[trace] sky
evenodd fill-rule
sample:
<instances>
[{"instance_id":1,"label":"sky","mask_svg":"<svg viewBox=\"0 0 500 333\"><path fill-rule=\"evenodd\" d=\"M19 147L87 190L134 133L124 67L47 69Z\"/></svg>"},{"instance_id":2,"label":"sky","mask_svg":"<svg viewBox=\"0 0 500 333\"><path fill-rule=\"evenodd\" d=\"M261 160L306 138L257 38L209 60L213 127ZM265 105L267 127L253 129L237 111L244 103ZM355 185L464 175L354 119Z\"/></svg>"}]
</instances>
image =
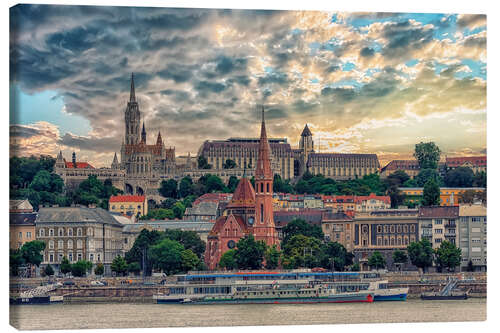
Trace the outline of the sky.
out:
<instances>
[{"instance_id":1,"label":"sky","mask_svg":"<svg viewBox=\"0 0 500 333\"><path fill-rule=\"evenodd\" d=\"M435 141L447 157L486 154L486 15L385 13L358 13L315 11L231 10L43 5L18 5L10 9L10 133L11 151L24 155L39 154L56 155L60 149L67 160L75 150L78 160L88 161L95 166L110 166L115 151L119 152L124 133L124 113L130 90L130 75L134 73L137 98L150 142L155 142L159 130L166 146L175 146L177 155L196 154L203 141L238 137L259 137L260 106L264 104L269 137L287 137L292 147L296 146L306 122L312 132L316 150L322 152L377 153L382 166L391 160L411 158L415 143Z\"/></svg>"}]
</instances>

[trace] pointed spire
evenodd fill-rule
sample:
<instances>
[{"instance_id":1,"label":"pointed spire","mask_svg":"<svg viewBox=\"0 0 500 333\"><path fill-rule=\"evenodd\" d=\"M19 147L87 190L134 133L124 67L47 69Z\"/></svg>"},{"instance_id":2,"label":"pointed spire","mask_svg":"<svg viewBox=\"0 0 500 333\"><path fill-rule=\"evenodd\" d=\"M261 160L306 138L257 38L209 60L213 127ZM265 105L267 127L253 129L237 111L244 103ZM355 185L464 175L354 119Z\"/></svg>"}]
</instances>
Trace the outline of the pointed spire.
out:
<instances>
[{"instance_id":1,"label":"pointed spire","mask_svg":"<svg viewBox=\"0 0 500 333\"><path fill-rule=\"evenodd\" d=\"M143 121L143 124L141 136L141 142L145 144L146 142L146 134L145 125Z\"/></svg>"},{"instance_id":2,"label":"pointed spire","mask_svg":"<svg viewBox=\"0 0 500 333\"><path fill-rule=\"evenodd\" d=\"M160 131L158 133L156 145L163 145L162 139Z\"/></svg>"},{"instance_id":3,"label":"pointed spire","mask_svg":"<svg viewBox=\"0 0 500 333\"><path fill-rule=\"evenodd\" d=\"M301 136L305 137L303 136L312 136L312 134L309 128L308 127L307 122L306 124L301 135Z\"/></svg>"},{"instance_id":4,"label":"pointed spire","mask_svg":"<svg viewBox=\"0 0 500 333\"><path fill-rule=\"evenodd\" d=\"M116 152L114 153L113 164L118 163L117 156Z\"/></svg>"},{"instance_id":5,"label":"pointed spire","mask_svg":"<svg viewBox=\"0 0 500 333\"><path fill-rule=\"evenodd\" d=\"M262 113L261 134L259 144L258 156L255 174L256 178L258 176L262 178L273 178L271 167L271 161L270 157L271 151L267 137L266 129L265 124L264 109L262 106Z\"/></svg>"},{"instance_id":6,"label":"pointed spire","mask_svg":"<svg viewBox=\"0 0 500 333\"><path fill-rule=\"evenodd\" d=\"M130 102L136 102L135 91L134 79L134 75L132 72L131 79L130 98Z\"/></svg>"},{"instance_id":7,"label":"pointed spire","mask_svg":"<svg viewBox=\"0 0 500 333\"><path fill-rule=\"evenodd\" d=\"M61 149L57 157L58 162L59 161L62 161L63 160L62 151Z\"/></svg>"}]
</instances>

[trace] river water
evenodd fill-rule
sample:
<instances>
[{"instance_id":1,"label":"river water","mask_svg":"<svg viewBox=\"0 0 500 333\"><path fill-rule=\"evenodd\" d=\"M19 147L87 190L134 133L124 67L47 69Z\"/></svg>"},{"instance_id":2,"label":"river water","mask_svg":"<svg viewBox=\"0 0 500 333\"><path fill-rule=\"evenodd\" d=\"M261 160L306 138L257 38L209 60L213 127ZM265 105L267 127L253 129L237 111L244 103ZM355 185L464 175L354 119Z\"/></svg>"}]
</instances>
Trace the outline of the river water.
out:
<instances>
[{"instance_id":1,"label":"river water","mask_svg":"<svg viewBox=\"0 0 500 333\"><path fill-rule=\"evenodd\" d=\"M474 298L460 301L426 301L411 299L404 302L387 302L365 303L283 305L183 305L128 303L81 303L42 305L24 305L10 306L10 321L13 326L19 329L80 329L119 328L209 326L277 325L338 324L359 323L435 322L454 321L486 321L486 298Z\"/></svg>"}]
</instances>

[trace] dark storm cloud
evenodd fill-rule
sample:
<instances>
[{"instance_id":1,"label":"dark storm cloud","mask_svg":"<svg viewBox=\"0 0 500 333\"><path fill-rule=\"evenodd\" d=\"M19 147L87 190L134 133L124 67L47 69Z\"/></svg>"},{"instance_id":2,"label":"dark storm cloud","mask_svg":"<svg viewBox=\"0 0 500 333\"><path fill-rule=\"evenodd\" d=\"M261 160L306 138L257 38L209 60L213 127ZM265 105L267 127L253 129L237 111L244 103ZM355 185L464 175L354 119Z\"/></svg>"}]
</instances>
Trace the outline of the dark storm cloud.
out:
<instances>
[{"instance_id":1,"label":"dark storm cloud","mask_svg":"<svg viewBox=\"0 0 500 333\"><path fill-rule=\"evenodd\" d=\"M242 71L246 70L247 66L247 59L241 58L232 58L225 56L220 56L215 60L216 64L216 69L217 73L225 75L237 70Z\"/></svg>"},{"instance_id":2,"label":"dark storm cloud","mask_svg":"<svg viewBox=\"0 0 500 333\"><path fill-rule=\"evenodd\" d=\"M288 76L286 73L272 72L270 74L269 72L266 76L260 77L259 76L258 81L259 85L276 84L280 85L284 85L288 83L289 81Z\"/></svg>"},{"instance_id":3,"label":"dark storm cloud","mask_svg":"<svg viewBox=\"0 0 500 333\"><path fill-rule=\"evenodd\" d=\"M31 138L36 136L43 135L43 130L38 128L22 125L10 125L9 131L11 137Z\"/></svg>"},{"instance_id":4,"label":"dark storm cloud","mask_svg":"<svg viewBox=\"0 0 500 333\"><path fill-rule=\"evenodd\" d=\"M407 21L389 24L384 27L383 34L389 41L383 50L383 55L390 57L398 57L415 49L419 49L432 40L434 30L425 28L421 26L413 26L408 19Z\"/></svg>"},{"instance_id":5,"label":"dark storm cloud","mask_svg":"<svg viewBox=\"0 0 500 333\"><path fill-rule=\"evenodd\" d=\"M81 150L87 150L96 152L111 151L116 151L120 146L120 137L104 138L98 138L78 136L74 135L70 133L67 133L61 137L58 144L73 148L77 148Z\"/></svg>"},{"instance_id":6,"label":"dark storm cloud","mask_svg":"<svg viewBox=\"0 0 500 333\"><path fill-rule=\"evenodd\" d=\"M170 79L177 83L183 83L189 81L193 76L193 72L195 69L195 67L178 64L172 64L165 69L158 72L158 76L159 76L165 79Z\"/></svg>"},{"instance_id":7,"label":"dark storm cloud","mask_svg":"<svg viewBox=\"0 0 500 333\"><path fill-rule=\"evenodd\" d=\"M469 37L471 38L467 38L464 43L464 46L469 47L475 48L477 47L482 48L486 48L487 42L486 37Z\"/></svg>"},{"instance_id":8,"label":"dark storm cloud","mask_svg":"<svg viewBox=\"0 0 500 333\"><path fill-rule=\"evenodd\" d=\"M367 47L365 47L361 49L360 54L363 57L371 57L373 56L375 52L374 49Z\"/></svg>"},{"instance_id":9,"label":"dark storm cloud","mask_svg":"<svg viewBox=\"0 0 500 333\"><path fill-rule=\"evenodd\" d=\"M205 81L201 81L196 83L194 87L200 94L204 96L208 93L219 93L225 90L227 87L225 84L217 82Z\"/></svg>"}]
</instances>

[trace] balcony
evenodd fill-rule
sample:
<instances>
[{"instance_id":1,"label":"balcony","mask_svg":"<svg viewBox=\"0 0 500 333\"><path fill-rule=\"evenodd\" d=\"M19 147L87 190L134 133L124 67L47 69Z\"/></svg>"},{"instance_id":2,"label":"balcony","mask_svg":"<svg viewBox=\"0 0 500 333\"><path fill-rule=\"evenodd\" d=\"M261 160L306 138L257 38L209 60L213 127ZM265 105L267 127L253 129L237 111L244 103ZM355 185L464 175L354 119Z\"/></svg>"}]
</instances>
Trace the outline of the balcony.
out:
<instances>
[{"instance_id":1,"label":"balcony","mask_svg":"<svg viewBox=\"0 0 500 333\"><path fill-rule=\"evenodd\" d=\"M444 227L447 228L456 228L456 223L449 223L449 222L445 224Z\"/></svg>"}]
</instances>

